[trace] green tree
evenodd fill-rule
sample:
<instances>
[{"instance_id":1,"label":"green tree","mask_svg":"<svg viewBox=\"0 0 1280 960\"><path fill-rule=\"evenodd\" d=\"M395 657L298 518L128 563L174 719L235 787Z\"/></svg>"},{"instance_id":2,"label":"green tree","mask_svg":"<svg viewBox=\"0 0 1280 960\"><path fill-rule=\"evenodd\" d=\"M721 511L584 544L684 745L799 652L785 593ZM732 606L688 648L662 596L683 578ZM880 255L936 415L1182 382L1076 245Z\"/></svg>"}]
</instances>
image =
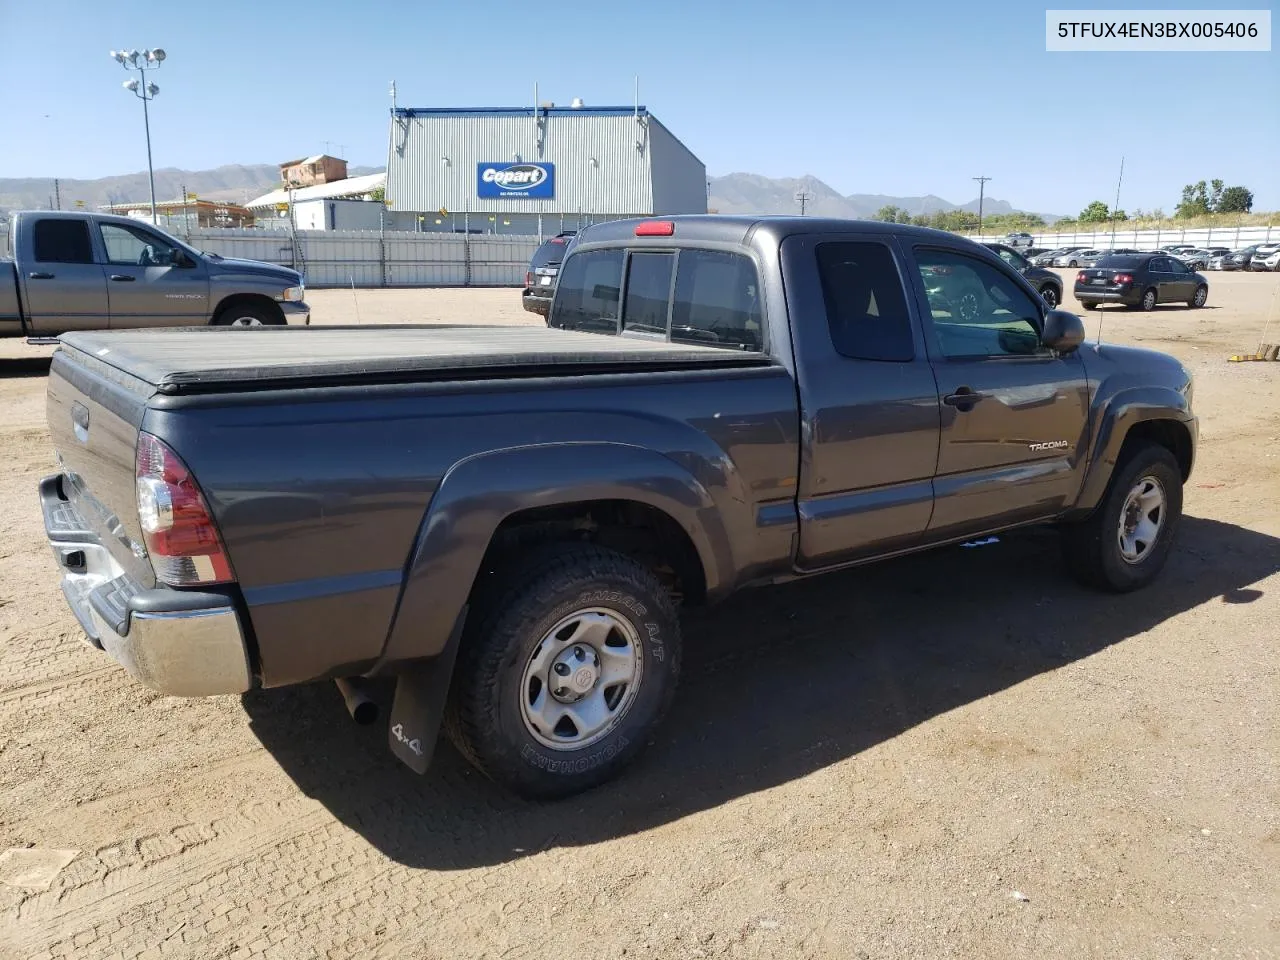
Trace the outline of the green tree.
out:
<instances>
[{"instance_id":1,"label":"green tree","mask_svg":"<svg viewBox=\"0 0 1280 960\"><path fill-rule=\"evenodd\" d=\"M1081 212L1078 218L1079 222L1084 223L1089 223L1106 222L1110 220L1111 216L1107 206L1103 201L1093 201Z\"/></svg>"},{"instance_id":2,"label":"green tree","mask_svg":"<svg viewBox=\"0 0 1280 960\"><path fill-rule=\"evenodd\" d=\"M369 195L371 200L377 202L385 202L385 187L379 186L370 191Z\"/></svg>"},{"instance_id":3,"label":"green tree","mask_svg":"<svg viewBox=\"0 0 1280 960\"><path fill-rule=\"evenodd\" d=\"M872 217L872 219L892 223L907 223L911 220L909 214L904 210L894 205L886 205L879 209Z\"/></svg>"},{"instance_id":4,"label":"green tree","mask_svg":"<svg viewBox=\"0 0 1280 960\"><path fill-rule=\"evenodd\" d=\"M1175 211L1175 217L1182 219L1201 216L1208 214L1210 210L1206 181L1202 180L1196 183L1184 186L1182 193L1182 199Z\"/></svg>"},{"instance_id":5,"label":"green tree","mask_svg":"<svg viewBox=\"0 0 1280 960\"><path fill-rule=\"evenodd\" d=\"M1222 191L1216 207L1216 212L1223 213L1250 213L1253 203L1253 193L1244 186L1231 186Z\"/></svg>"},{"instance_id":6,"label":"green tree","mask_svg":"<svg viewBox=\"0 0 1280 960\"><path fill-rule=\"evenodd\" d=\"M1211 191L1208 200L1208 206L1210 211L1215 212L1219 211L1219 206L1224 186L1224 182L1220 179L1213 179L1210 183Z\"/></svg>"}]
</instances>

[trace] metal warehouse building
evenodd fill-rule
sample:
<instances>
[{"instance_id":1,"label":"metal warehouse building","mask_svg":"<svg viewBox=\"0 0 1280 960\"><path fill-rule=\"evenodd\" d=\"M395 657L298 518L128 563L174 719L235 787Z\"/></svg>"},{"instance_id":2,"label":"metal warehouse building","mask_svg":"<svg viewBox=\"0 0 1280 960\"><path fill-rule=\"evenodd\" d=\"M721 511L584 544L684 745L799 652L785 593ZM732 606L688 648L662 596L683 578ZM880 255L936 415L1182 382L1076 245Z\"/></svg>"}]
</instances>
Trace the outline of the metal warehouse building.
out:
<instances>
[{"instance_id":1,"label":"metal warehouse building","mask_svg":"<svg viewBox=\"0 0 1280 960\"><path fill-rule=\"evenodd\" d=\"M643 106L587 107L576 101L572 107L478 108L392 108L385 199L397 226L430 230L535 235L550 235L604 219L636 216L707 212L707 184L704 164Z\"/></svg>"}]
</instances>

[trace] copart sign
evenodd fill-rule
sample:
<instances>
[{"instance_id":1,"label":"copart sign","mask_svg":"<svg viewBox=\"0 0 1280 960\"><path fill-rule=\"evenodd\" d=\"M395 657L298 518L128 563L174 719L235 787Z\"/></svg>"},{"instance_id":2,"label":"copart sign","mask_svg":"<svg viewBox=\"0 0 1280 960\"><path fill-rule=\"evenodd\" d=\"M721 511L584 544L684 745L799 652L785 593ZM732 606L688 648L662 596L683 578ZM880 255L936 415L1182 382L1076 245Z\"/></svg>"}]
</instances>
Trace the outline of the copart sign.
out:
<instances>
[{"instance_id":1,"label":"copart sign","mask_svg":"<svg viewBox=\"0 0 1280 960\"><path fill-rule=\"evenodd\" d=\"M477 198L540 199L549 199L554 197L555 172L553 163L510 163L506 162L482 163L477 164Z\"/></svg>"}]
</instances>

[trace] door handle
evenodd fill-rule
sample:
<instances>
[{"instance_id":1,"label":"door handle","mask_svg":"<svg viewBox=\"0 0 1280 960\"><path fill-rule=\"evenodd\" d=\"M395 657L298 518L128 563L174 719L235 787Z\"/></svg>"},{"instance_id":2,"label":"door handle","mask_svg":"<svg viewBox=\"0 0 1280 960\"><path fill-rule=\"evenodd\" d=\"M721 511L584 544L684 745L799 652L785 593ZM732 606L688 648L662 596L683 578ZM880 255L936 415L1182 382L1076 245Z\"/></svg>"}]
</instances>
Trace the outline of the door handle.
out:
<instances>
[{"instance_id":1,"label":"door handle","mask_svg":"<svg viewBox=\"0 0 1280 960\"><path fill-rule=\"evenodd\" d=\"M944 397L943 402L948 405L956 407L961 410L971 409L979 401L983 399L988 395L973 390L967 387L959 387L955 392Z\"/></svg>"},{"instance_id":2,"label":"door handle","mask_svg":"<svg viewBox=\"0 0 1280 960\"><path fill-rule=\"evenodd\" d=\"M131 275L114 274L110 276L110 280L118 282L133 282L136 278Z\"/></svg>"},{"instance_id":3,"label":"door handle","mask_svg":"<svg viewBox=\"0 0 1280 960\"><path fill-rule=\"evenodd\" d=\"M54 279L54 274L45 272L32 272L28 275L30 279L40 280L49 279Z\"/></svg>"}]
</instances>

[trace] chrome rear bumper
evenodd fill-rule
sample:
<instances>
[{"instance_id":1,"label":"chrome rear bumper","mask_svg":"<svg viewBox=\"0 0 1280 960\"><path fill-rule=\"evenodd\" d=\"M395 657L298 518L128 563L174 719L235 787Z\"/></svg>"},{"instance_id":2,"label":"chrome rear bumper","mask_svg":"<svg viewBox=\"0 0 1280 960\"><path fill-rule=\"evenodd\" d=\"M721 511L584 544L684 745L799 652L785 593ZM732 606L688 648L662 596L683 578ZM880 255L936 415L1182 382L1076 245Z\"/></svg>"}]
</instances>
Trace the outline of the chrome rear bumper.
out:
<instances>
[{"instance_id":1,"label":"chrome rear bumper","mask_svg":"<svg viewBox=\"0 0 1280 960\"><path fill-rule=\"evenodd\" d=\"M47 477L40 485L40 497L48 541L62 574L62 592L92 645L105 651L141 683L160 692L183 697L241 693L251 688L253 681L245 636L232 597L224 593L179 591L163 587L145 590L130 578L106 547L90 532L74 503L64 498L59 476Z\"/></svg>"}]
</instances>

